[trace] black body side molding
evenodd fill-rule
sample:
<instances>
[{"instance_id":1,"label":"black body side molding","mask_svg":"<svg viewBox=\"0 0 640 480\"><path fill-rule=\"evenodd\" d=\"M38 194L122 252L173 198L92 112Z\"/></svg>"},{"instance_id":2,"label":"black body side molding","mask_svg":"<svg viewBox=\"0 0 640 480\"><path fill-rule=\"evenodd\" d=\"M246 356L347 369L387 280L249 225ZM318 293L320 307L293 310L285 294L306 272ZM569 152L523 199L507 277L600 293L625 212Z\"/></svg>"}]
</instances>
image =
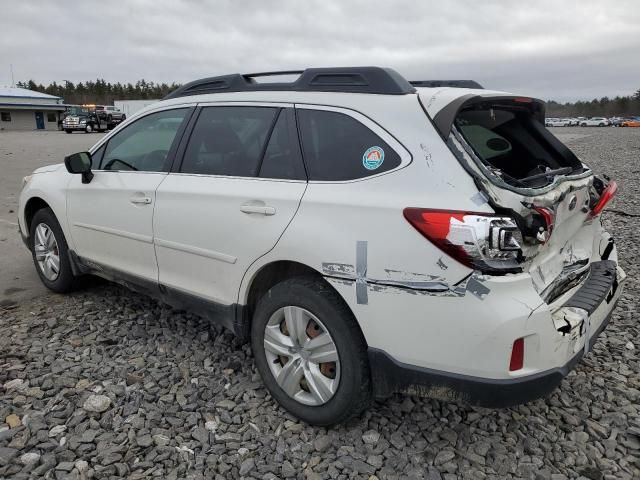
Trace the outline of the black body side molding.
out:
<instances>
[{"instance_id":1,"label":"black body side molding","mask_svg":"<svg viewBox=\"0 0 640 480\"><path fill-rule=\"evenodd\" d=\"M133 291L150 297L167 304L177 309L186 310L225 327L230 330L242 341L246 341L248 337L248 320L245 306L236 303L225 305L171 288L143 278L139 277L81 258L73 251L69 249L69 258L72 271L75 275L92 274L121 285Z\"/></svg>"}]
</instances>

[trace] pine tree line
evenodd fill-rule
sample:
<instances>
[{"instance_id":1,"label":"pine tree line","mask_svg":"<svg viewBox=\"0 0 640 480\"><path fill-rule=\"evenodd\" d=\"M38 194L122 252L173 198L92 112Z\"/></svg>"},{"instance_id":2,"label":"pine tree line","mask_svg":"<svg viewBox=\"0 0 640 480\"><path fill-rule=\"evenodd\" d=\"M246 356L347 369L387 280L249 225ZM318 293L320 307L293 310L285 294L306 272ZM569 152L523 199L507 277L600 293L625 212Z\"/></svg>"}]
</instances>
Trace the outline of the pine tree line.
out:
<instances>
[{"instance_id":1,"label":"pine tree line","mask_svg":"<svg viewBox=\"0 0 640 480\"><path fill-rule=\"evenodd\" d=\"M594 99L590 101L580 101L563 103L559 103L551 100L546 103L546 113L547 117L612 117L616 116L627 117L631 117L640 116L640 88L633 96L616 96L615 98L603 97L599 99Z\"/></svg>"},{"instance_id":2,"label":"pine tree line","mask_svg":"<svg viewBox=\"0 0 640 480\"><path fill-rule=\"evenodd\" d=\"M16 86L64 98L65 104L93 104L112 105L114 100L160 99L170 92L179 87L179 84L173 83L169 84L163 83L148 82L143 79L138 81L134 84L110 83L101 78L93 81L80 82L76 84L66 80L62 85L54 82L46 86L39 84L32 80L17 83Z\"/></svg>"},{"instance_id":3,"label":"pine tree line","mask_svg":"<svg viewBox=\"0 0 640 480\"><path fill-rule=\"evenodd\" d=\"M148 82L143 79L138 81L134 84L110 83L101 78L94 81L80 82L76 84L67 80L62 84L52 83L46 86L36 83L32 80L17 83L17 86L40 92L62 97L67 104L83 104L87 103L112 105L114 100L160 99L181 85L174 83L162 83ZM604 97L587 101L560 103L552 100L548 101L546 111L548 117L573 117L582 116L586 117L599 116L609 117L616 116L640 116L640 88L633 96L618 96L614 98Z\"/></svg>"}]
</instances>

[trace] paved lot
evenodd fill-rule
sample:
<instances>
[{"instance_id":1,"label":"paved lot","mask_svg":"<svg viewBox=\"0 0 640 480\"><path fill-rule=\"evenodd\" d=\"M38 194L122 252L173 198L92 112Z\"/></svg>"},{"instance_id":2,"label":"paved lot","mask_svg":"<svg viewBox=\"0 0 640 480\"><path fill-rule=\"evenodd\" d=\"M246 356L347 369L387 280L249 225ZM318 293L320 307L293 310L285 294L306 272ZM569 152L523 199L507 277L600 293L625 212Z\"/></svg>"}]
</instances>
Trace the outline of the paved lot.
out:
<instances>
[{"instance_id":1,"label":"paved lot","mask_svg":"<svg viewBox=\"0 0 640 480\"><path fill-rule=\"evenodd\" d=\"M605 223L615 236L629 280L612 322L591 352L548 399L505 410L476 409L466 405L400 396L376 405L359 419L331 430L299 424L276 405L261 384L247 345L239 345L229 334L198 319L112 285L103 283L68 296L48 294L28 286L29 300L21 300L15 309L0 310L0 479L39 478L229 478L372 479L421 478L433 480L526 478L531 479L640 479L640 330L638 325L640 197L640 129L557 128L553 131L594 168L619 180L621 189L613 211L605 214ZM34 167L90 145L98 136L52 134L0 134L1 170L15 176L0 176L1 218L13 221L19 178ZM0 244L3 261L16 254L18 276L28 279L32 268L23 249L5 248L6 240ZM18 152L8 162L7 151ZM42 162L32 159L38 150Z\"/></svg>"},{"instance_id":2,"label":"paved lot","mask_svg":"<svg viewBox=\"0 0 640 480\"><path fill-rule=\"evenodd\" d=\"M86 150L100 139L103 134L94 134L74 133L70 135L63 132L52 131L48 132L0 132L0 209L0 305L8 305L44 294L45 290L37 276L31 262L31 256L24 246L17 232L17 203L21 187L22 178L41 166L62 162L65 156L71 153Z\"/></svg>"}]
</instances>

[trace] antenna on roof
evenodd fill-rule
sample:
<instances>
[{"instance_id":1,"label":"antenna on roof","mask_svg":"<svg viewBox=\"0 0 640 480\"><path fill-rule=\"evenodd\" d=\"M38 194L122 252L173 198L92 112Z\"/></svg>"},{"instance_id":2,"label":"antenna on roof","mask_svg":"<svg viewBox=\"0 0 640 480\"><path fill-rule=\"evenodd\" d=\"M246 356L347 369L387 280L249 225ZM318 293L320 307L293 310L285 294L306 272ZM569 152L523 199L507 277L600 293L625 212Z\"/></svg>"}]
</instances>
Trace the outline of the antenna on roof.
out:
<instances>
[{"instance_id":1,"label":"antenna on roof","mask_svg":"<svg viewBox=\"0 0 640 480\"><path fill-rule=\"evenodd\" d=\"M15 87L15 83L14 78L13 68L12 64L10 64L11 82L11 87Z\"/></svg>"}]
</instances>

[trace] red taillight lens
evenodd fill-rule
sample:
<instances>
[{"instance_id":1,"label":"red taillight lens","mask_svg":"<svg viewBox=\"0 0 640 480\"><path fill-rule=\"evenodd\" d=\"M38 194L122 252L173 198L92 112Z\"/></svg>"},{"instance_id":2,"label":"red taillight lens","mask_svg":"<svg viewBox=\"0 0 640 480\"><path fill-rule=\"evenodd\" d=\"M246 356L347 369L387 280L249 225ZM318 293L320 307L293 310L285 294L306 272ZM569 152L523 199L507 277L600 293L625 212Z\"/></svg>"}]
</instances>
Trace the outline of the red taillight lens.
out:
<instances>
[{"instance_id":1,"label":"red taillight lens","mask_svg":"<svg viewBox=\"0 0 640 480\"><path fill-rule=\"evenodd\" d=\"M519 370L523 368L524 360L524 338L519 338L513 342L511 357L509 367L509 371L515 371Z\"/></svg>"},{"instance_id":2,"label":"red taillight lens","mask_svg":"<svg viewBox=\"0 0 640 480\"><path fill-rule=\"evenodd\" d=\"M448 239L451 225L451 220L456 219L463 222L465 212L437 210L430 210L414 208L406 208L403 213L406 219L424 236L442 250L466 266L474 268L470 258L462 247L453 243Z\"/></svg>"},{"instance_id":3,"label":"red taillight lens","mask_svg":"<svg viewBox=\"0 0 640 480\"><path fill-rule=\"evenodd\" d=\"M616 181L610 181L606 188L604 190L599 200L592 210L590 215L594 216L600 214L605 207L614 197L617 191L618 186Z\"/></svg>"},{"instance_id":4,"label":"red taillight lens","mask_svg":"<svg viewBox=\"0 0 640 480\"><path fill-rule=\"evenodd\" d=\"M553 210L549 208L545 207L535 207L534 205L533 209L542 216L545 226L541 227L540 231L536 233L536 237L541 243L545 243L548 241L551 234L553 230L555 219L555 214Z\"/></svg>"},{"instance_id":5,"label":"red taillight lens","mask_svg":"<svg viewBox=\"0 0 640 480\"><path fill-rule=\"evenodd\" d=\"M444 210L436 210L416 208L406 208L403 213L408 222L419 232L437 247L459 262L468 267L490 273L503 273L515 271L520 271L518 261L522 243L522 235L514 221L508 217L498 217L493 214Z\"/></svg>"}]
</instances>

